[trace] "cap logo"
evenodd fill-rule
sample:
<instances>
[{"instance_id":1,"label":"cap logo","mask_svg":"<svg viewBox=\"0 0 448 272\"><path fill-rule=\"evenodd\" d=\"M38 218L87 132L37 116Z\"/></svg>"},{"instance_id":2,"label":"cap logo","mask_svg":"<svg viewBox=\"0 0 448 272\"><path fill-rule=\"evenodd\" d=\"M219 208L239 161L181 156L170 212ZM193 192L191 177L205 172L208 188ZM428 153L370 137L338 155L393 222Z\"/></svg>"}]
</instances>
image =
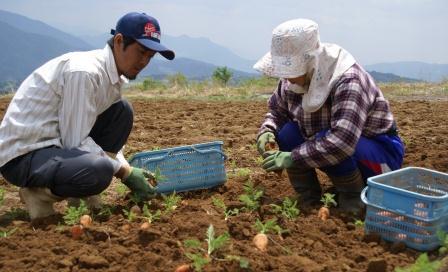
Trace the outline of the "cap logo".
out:
<instances>
[{"instance_id":1,"label":"cap logo","mask_svg":"<svg viewBox=\"0 0 448 272\"><path fill-rule=\"evenodd\" d=\"M153 24L149 22L145 24L144 30L144 34L141 36L153 38L160 40L161 35L160 32L158 32L154 24Z\"/></svg>"}]
</instances>

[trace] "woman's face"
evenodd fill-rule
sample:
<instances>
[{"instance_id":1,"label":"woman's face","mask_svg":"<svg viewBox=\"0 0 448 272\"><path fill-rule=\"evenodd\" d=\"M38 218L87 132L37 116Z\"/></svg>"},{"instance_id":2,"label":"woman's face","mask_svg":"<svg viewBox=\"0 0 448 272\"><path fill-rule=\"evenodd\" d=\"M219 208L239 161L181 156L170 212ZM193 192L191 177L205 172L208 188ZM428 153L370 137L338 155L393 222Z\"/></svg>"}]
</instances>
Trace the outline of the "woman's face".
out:
<instances>
[{"instance_id":1,"label":"woman's face","mask_svg":"<svg viewBox=\"0 0 448 272\"><path fill-rule=\"evenodd\" d=\"M306 75L303 75L298 77L292 78L287 78L287 79L290 83L295 84L302 86L306 85L307 78Z\"/></svg>"}]
</instances>

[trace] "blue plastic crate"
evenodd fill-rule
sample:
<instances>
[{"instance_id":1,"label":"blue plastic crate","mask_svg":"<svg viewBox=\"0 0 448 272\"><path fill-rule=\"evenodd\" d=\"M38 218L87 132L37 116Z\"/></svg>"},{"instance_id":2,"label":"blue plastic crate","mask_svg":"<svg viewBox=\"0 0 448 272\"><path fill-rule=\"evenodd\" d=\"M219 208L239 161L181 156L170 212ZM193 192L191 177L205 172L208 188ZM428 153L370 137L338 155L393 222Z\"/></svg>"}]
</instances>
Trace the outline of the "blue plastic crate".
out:
<instances>
[{"instance_id":1,"label":"blue plastic crate","mask_svg":"<svg viewBox=\"0 0 448 272\"><path fill-rule=\"evenodd\" d=\"M369 189L367 192L367 199L370 204L385 208L398 213L415 217L422 219L430 219L435 220L448 214L448 174L423 168L413 167L409 167L368 178L367 182Z\"/></svg>"},{"instance_id":2,"label":"blue plastic crate","mask_svg":"<svg viewBox=\"0 0 448 272\"><path fill-rule=\"evenodd\" d=\"M222 150L223 141L215 141L187 146L183 146L153 151L143 152L135 154L129 161L131 165L149 170L154 172L158 169L163 177L163 181L160 181L156 188L159 193L166 193L186 191L209 188L225 183L226 179L226 173L224 163L226 157Z\"/></svg>"},{"instance_id":3,"label":"blue plastic crate","mask_svg":"<svg viewBox=\"0 0 448 272\"><path fill-rule=\"evenodd\" d=\"M409 247L422 251L429 251L437 248L441 243L437 235L438 229L447 232L448 230L448 214L434 219L422 219L421 217L402 214L387 208L370 203L365 194L371 189L367 186L363 191L361 195L362 201L367 205L365 223L365 229L366 233L374 233L378 234L385 240L393 242L403 242Z\"/></svg>"}]
</instances>

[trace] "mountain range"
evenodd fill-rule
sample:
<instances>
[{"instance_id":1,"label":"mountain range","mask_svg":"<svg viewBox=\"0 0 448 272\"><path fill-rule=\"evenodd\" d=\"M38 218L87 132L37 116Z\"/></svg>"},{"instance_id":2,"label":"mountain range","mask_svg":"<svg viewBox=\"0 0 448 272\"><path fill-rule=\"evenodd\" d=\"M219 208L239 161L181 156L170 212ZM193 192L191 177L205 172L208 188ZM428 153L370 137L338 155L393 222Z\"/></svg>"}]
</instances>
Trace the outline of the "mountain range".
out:
<instances>
[{"instance_id":1,"label":"mountain range","mask_svg":"<svg viewBox=\"0 0 448 272\"><path fill-rule=\"evenodd\" d=\"M0 43L3 47L0 51L0 90L6 86L16 86L32 71L50 59L66 52L88 50L104 47L111 35L105 34L94 36L82 36L78 37L62 31L40 21L34 20L18 14L0 10ZM235 79L260 76L251 67L255 61L242 58L226 48L213 42L206 38L193 38L185 35L177 37L167 35L163 35L162 42L176 52L176 59L172 61L167 61L159 57L152 60L149 66L142 71L140 77L149 76L156 78L162 78L170 74L181 73L190 79L202 80L210 77L215 69L220 66L227 66L233 73ZM436 81L446 78L448 74L448 65L420 63L385 63L365 66L377 81L403 81L412 82L418 80Z\"/></svg>"},{"instance_id":2,"label":"mountain range","mask_svg":"<svg viewBox=\"0 0 448 272\"><path fill-rule=\"evenodd\" d=\"M389 73L394 74L399 76L412 78L430 82L439 82L443 80L448 80L448 64L433 64L421 62L414 62L409 61L405 62L381 63L370 65L366 65L365 68L370 71L376 71L384 73Z\"/></svg>"}]
</instances>

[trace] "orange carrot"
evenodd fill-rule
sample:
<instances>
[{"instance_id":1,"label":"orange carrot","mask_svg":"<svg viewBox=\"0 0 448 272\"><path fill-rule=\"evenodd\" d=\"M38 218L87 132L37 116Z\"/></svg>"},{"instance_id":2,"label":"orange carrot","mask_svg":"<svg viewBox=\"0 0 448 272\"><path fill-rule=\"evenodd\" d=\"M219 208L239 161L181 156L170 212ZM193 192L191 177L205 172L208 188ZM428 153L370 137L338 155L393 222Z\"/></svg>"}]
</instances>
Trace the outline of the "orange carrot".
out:
<instances>
[{"instance_id":1,"label":"orange carrot","mask_svg":"<svg viewBox=\"0 0 448 272\"><path fill-rule=\"evenodd\" d=\"M191 272L192 270L190 265L188 264L185 264L178 266L175 271L176 272Z\"/></svg>"},{"instance_id":2,"label":"orange carrot","mask_svg":"<svg viewBox=\"0 0 448 272\"><path fill-rule=\"evenodd\" d=\"M334 199L335 195L330 193L326 193L322 196L321 201L324 205L320 208L318 212L318 216L320 219L324 221L328 219L330 215L330 211L329 209L332 205L335 206L337 205L336 201Z\"/></svg>"},{"instance_id":3,"label":"orange carrot","mask_svg":"<svg viewBox=\"0 0 448 272\"><path fill-rule=\"evenodd\" d=\"M146 230L150 228L151 224L147 221L146 221L142 223L140 227L141 230Z\"/></svg>"},{"instance_id":4,"label":"orange carrot","mask_svg":"<svg viewBox=\"0 0 448 272\"><path fill-rule=\"evenodd\" d=\"M128 224L124 224L126 225L121 226L121 230L125 232L129 232L130 228L130 225Z\"/></svg>"},{"instance_id":5,"label":"orange carrot","mask_svg":"<svg viewBox=\"0 0 448 272\"><path fill-rule=\"evenodd\" d=\"M318 213L318 217L322 220L325 221L329 218L330 214L330 211L328 207L324 206L323 206L319 209Z\"/></svg>"},{"instance_id":6,"label":"orange carrot","mask_svg":"<svg viewBox=\"0 0 448 272\"><path fill-rule=\"evenodd\" d=\"M263 252L265 252L267 248L268 242L268 238L266 234L262 233L258 233L253 239L253 243L255 244L256 248Z\"/></svg>"},{"instance_id":7,"label":"orange carrot","mask_svg":"<svg viewBox=\"0 0 448 272\"><path fill-rule=\"evenodd\" d=\"M80 239L81 235L82 237L83 231L84 233L83 226L81 225L75 225L71 227L71 232L72 238L76 239Z\"/></svg>"},{"instance_id":8,"label":"orange carrot","mask_svg":"<svg viewBox=\"0 0 448 272\"><path fill-rule=\"evenodd\" d=\"M80 224L84 227L86 227L90 226L92 222L92 218L88 215L85 215L81 216L80 220Z\"/></svg>"}]
</instances>

